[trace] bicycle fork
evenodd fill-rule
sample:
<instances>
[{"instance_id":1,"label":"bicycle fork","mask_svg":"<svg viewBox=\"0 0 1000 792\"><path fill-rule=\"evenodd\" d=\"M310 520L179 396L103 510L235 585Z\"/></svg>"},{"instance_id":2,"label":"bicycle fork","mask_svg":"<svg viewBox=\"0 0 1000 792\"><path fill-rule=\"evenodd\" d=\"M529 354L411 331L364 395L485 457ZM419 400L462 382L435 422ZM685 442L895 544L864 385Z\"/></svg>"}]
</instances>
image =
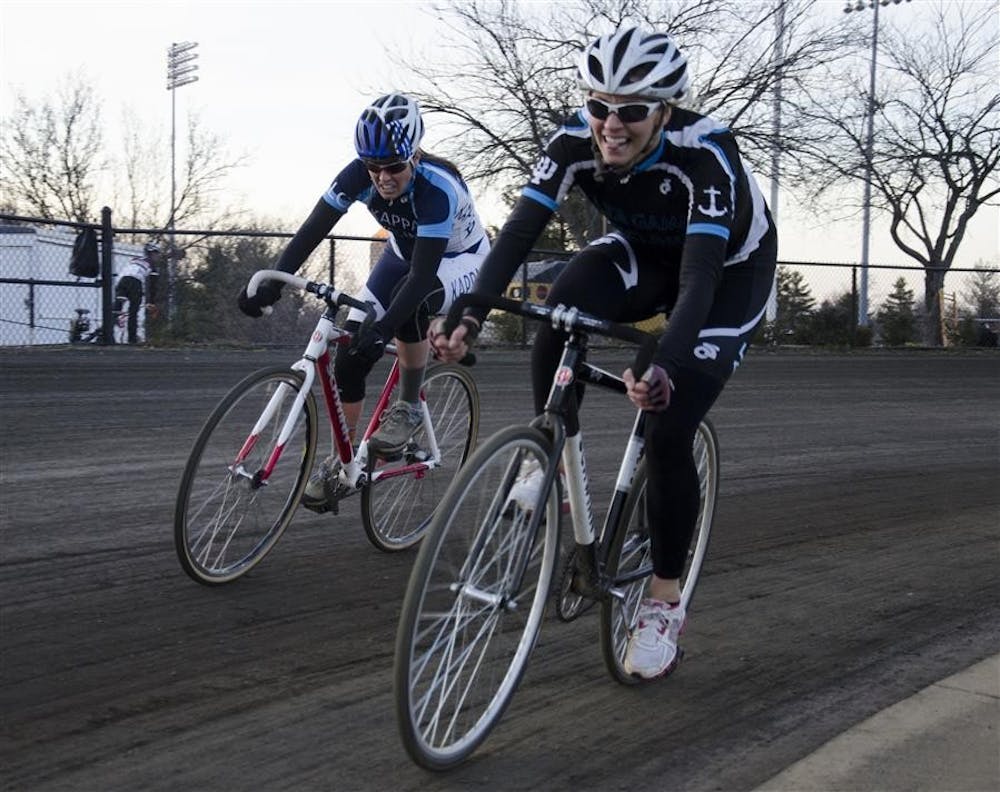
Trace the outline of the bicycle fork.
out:
<instances>
[{"instance_id":1,"label":"bicycle fork","mask_svg":"<svg viewBox=\"0 0 1000 792\"><path fill-rule=\"evenodd\" d=\"M231 467L232 471L251 478L251 486L256 489L266 484L283 452L284 448L298 421L303 419L306 399L311 391L316 372L316 365L308 361L314 361L327 354L327 347L332 321L326 320L330 326L314 332L303 358L291 366L292 370L301 372L303 376L302 385L297 391L291 407L287 414L273 448L263 467L250 476L242 469L242 463L256 445L264 429L272 420L285 401L292 386L283 383L272 395Z\"/></svg>"}]
</instances>

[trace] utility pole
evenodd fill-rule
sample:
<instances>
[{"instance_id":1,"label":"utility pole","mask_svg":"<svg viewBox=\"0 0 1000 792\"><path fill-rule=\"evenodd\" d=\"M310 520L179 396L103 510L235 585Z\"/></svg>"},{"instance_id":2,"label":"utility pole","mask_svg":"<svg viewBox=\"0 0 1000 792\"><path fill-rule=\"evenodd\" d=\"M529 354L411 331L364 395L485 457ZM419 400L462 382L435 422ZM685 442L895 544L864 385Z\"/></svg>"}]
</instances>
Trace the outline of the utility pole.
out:
<instances>
[{"instance_id":1,"label":"utility pole","mask_svg":"<svg viewBox=\"0 0 1000 792\"><path fill-rule=\"evenodd\" d=\"M167 90L171 92L171 192L168 231L167 268L168 318L172 323L176 315L176 272L177 264L175 236L176 191L176 89L197 81L199 77L193 73L199 68L193 62L199 55L193 50L198 46L197 42L174 42L168 50Z\"/></svg>"},{"instance_id":2,"label":"utility pole","mask_svg":"<svg viewBox=\"0 0 1000 792\"><path fill-rule=\"evenodd\" d=\"M873 10L873 25L867 110L867 127L864 153L865 159L865 174L862 223L861 280L858 304L858 327L868 326L869 266L869 257L871 222L871 185L873 174L873 165L874 119L876 104L875 93L879 22L879 7L891 4L900 4L903 0L858 0L852 2L848 0L843 11L846 13L859 12L869 8Z\"/></svg>"},{"instance_id":3,"label":"utility pole","mask_svg":"<svg viewBox=\"0 0 1000 792\"><path fill-rule=\"evenodd\" d=\"M779 192L780 182L782 75L785 54L785 8L786 0L778 0L776 12L776 37L773 61L776 71L772 115L772 132L773 138L771 155L772 167L770 198L770 209L775 225L778 221ZM777 278L776 276L767 302L765 316L767 321L772 322L777 318Z\"/></svg>"}]
</instances>

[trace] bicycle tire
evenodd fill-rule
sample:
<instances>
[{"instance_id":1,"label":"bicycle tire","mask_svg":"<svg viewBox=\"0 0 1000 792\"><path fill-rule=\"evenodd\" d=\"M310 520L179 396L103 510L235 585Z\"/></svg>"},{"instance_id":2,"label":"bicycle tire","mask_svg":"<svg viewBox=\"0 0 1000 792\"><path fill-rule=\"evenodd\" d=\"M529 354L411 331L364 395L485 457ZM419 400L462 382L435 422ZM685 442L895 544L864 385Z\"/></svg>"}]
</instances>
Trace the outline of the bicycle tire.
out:
<instances>
[{"instance_id":1,"label":"bicycle tire","mask_svg":"<svg viewBox=\"0 0 1000 792\"><path fill-rule=\"evenodd\" d=\"M700 484L700 508L681 582L683 606L687 609L693 597L705 559L713 523L719 483L719 452L717 436L712 424L706 419L700 425L695 436L694 451ZM606 572L611 579L651 565L645 499L647 480L646 459L637 468L631 492L613 534L607 555ZM629 636L637 620L639 606L648 583L646 576L617 587L623 596L611 596L602 603L600 619L600 636L603 659L611 677L623 685L634 685L646 681L626 672L623 664Z\"/></svg>"},{"instance_id":2,"label":"bicycle tire","mask_svg":"<svg viewBox=\"0 0 1000 792\"><path fill-rule=\"evenodd\" d=\"M560 506L557 487L539 493L530 511L507 497L524 459L536 460L544 473L548 466L552 441L540 429L516 426L497 432L476 450L453 480L432 520L412 570L402 608L395 651L394 690L398 723L405 750L418 765L431 770L445 770L462 762L485 740L507 707L521 679L538 636L550 591L558 553ZM531 515L544 504L545 511L535 520Z\"/></svg>"},{"instance_id":3,"label":"bicycle tire","mask_svg":"<svg viewBox=\"0 0 1000 792\"><path fill-rule=\"evenodd\" d=\"M313 394L307 392L301 416L268 480L261 486L258 473L267 461L296 394L303 387L303 374L281 366L255 371L232 388L216 406L199 433L185 467L176 502L174 520L175 547L182 568L192 578L203 585L224 585L244 575L269 553L290 523L309 476L317 441L317 410ZM259 432L257 441L242 464L234 471L233 464L273 395L283 386L286 390L279 407Z\"/></svg>"},{"instance_id":4,"label":"bicycle tire","mask_svg":"<svg viewBox=\"0 0 1000 792\"><path fill-rule=\"evenodd\" d=\"M478 389L473 378L465 368L450 363L429 368L422 388L430 414L440 454L440 464L432 469L420 468L404 475L385 475L362 489L361 512L365 534L375 547L388 553L408 549L422 538L430 523L433 512L454 476L471 453L478 439L480 412ZM395 467L409 466L429 452L422 427L413 437L401 462L385 464L382 469L390 471ZM370 465L383 464L373 457Z\"/></svg>"}]
</instances>

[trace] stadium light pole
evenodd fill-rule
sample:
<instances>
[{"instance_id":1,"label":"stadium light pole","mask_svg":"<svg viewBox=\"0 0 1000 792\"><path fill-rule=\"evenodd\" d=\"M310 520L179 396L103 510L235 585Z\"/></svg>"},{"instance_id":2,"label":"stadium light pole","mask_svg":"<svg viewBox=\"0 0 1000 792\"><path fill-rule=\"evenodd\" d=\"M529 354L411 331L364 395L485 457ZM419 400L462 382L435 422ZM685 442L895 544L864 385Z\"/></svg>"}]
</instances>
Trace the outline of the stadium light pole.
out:
<instances>
[{"instance_id":1,"label":"stadium light pole","mask_svg":"<svg viewBox=\"0 0 1000 792\"><path fill-rule=\"evenodd\" d=\"M199 55L193 50L198 46L197 42L174 42L168 49L167 90L171 92L171 192L168 231L168 255L167 259L168 277L168 301L169 319L173 319L176 313L175 302L176 261L175 250L176 172L175 166L176 144L176 89L197 81L199 77L195 73L199 67L193 63Z\"/></svg>"},{"instance_id":2,"label":"stadium light pole","mask_svg":"<svg viewBox=\"0 0 1000 792\"><path fill-rule=\"evenodd\" d=\"M867 124L865 147L865 173L862 222L861 277L858 307L858 325L862 327L868 326L869 266L871 219L871 185L873 173L872 158L873 153L876 73L879 23L879 7L894 4L900 4L903 0L859 0L855 2L847 0L843 13L861 12L869 8L873 11L873 25L869 82L869 91L866 116Z\"/></svg>"},{"instance_id":3,"label":"stadium light pole","mask_svg":"<svg viewBox=\"0 0 1000 792\"><path fill-rule=\"evenodd\" d=\"M780 153L781 117L783 62L785 57L785 12L786 0L778 0L775 17L776 27L776 37L773 61L777 71L773 98L772 117L772 129L773 139L771 152L772 162L772 171L770 197L770 209L775 225L778 221L780 177ZM777 276L775 276L765 310L765 317L768 322L774 322L777 317Z\"/></svg>"}]
</instances>

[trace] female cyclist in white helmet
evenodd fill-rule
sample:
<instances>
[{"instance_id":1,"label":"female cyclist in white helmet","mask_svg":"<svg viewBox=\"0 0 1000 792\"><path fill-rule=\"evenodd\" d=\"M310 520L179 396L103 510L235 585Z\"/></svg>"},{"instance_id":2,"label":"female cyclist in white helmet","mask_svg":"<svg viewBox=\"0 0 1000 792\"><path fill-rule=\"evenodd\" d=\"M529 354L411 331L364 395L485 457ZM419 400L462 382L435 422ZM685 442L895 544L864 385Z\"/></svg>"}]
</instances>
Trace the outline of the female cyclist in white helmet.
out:
<instances>
[{"instance_id":1,"label":"female cyclist in white helmet","mask_svg":"<svg viewBox=\"0 0 1000 792\"><path fill-rule=\"evenodd\" d=\"M776 230L761 192L740 153L733 133L722 123L678 106L689 90L688 62L668 35L627 26L588 44L578 60L578 77L585 103L554 133L481 270L474 291L499 295L569 191L576 186L603 212L613 230L574 255L552 285L546 300L549 305L565 304L616 322L638 321L666 311L670 319L648 372L623 373L632 402L650 413L646 424L647 500L654 573L626 654L625 668L642 679L669 674L681 657L677 639L685 618L679 583L698 513L699 481L691 450L696 429L739 363L764 312L774 278L777 246ZM531 357L536 410L542 409L563 345L563 333L540 325ZM449 338L436 322L429 332L440 357L450 360L464 356L486 313L471 308ZM568 438L570 454L580 435Z\"/></svg>"}]
</instances>

